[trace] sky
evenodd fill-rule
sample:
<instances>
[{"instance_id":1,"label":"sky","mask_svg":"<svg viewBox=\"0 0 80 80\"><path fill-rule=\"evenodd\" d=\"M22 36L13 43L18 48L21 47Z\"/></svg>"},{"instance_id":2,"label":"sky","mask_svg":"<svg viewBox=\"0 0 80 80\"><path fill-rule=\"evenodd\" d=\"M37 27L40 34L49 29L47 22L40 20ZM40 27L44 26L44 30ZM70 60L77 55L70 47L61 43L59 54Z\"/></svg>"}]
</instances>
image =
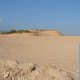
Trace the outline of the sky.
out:
<instances>
[{"instance_id":1,"label":"sky","mask_svg":"<svg viewBox=\"0 0 80 80\"><path fill-rule=\"evenodd\" d=\"M79 35L80 37L80 0L0 0L0 31L5 31L7 30L18 29L16 30L21 29L52 29L61 31L64 35Z\"/></svg>"}]
</instances>

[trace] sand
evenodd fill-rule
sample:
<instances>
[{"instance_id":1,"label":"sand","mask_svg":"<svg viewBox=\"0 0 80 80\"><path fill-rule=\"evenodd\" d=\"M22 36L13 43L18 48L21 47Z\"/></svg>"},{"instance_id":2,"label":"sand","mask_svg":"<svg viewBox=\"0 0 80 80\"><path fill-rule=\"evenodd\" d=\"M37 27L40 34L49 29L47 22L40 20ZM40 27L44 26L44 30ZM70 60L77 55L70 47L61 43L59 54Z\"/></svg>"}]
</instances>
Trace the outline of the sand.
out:
<instances>
[{"instance_id":1,"label":"sand","mask_svg":"<svg viewBox=\"0 0 80 80\"><path fill-rule=\"evenodd\" d=\"M40 66L35 64L29 63L23 63L15 61L9 60L0 60L0 80L77 80L77 76L73 73L66 71L56 67L55 65L51 64L47 64Z\"/></svg>"},{"instance_id":2,"label":"sand","mask_svg":"<svg viewBox=\"0 0 80 80\"><path fill-rule=\"evenodd\" d=\"M31 72L31 71L33 67L30 70L30 74L27 76L26 74L26 79L17 79L20 77L18 74L19 77L14 77L16 78L12 80L18 80L16 79L20 80L77 80L73 77L74 73L76 77L78 74L77 75L78 69L78 52L80 40L80 36L52 36L54 35L48 36L33 36L26 33L22 33L24 34L18 34L4 35L0 35L0 59L4 61L3 62L4 64L7 59L8 60L18 61L17 65L22 62L22 63L26 63L26 64L30 63L28 64L32 66L35 64L40 67L38 67L38 68ZM1 77L3 79L1 80L6 80L6 78L8 79L7 80L11 79L9 78L11 77L4 77L5 76ZM54 70L54 66L53 66L54 65L58 68ZM9 74L9 72L4 72L8 74ZM48 67L48 70L45 69L47 69L46 66ZM5 65L3 64L2 64L3 67ZM70 76L70 77L69 79L68 76ZM61 69L62 73L60 71ZM27 74L27 72L24 73ZM73 76L71 77L70 75L71 75ZM9 66L8 68L10 68ZM4 70L6 71L6 69ZM69 71L69 75L68 73ZM28 76L28 79L27 78ZM31 79L30 78L31 76Z\"/></svg>"}]
</instances>

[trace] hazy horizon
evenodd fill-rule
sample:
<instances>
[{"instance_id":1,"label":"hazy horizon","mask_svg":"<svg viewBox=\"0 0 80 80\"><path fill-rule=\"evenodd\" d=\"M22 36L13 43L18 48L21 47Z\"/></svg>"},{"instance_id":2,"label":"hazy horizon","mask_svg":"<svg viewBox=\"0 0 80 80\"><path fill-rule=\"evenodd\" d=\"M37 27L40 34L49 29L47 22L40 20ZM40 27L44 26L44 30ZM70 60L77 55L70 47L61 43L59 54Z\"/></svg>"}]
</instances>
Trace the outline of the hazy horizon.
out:
<instances>
[{"instance_id":1,"label":"hazy horizon","mask_svg":"<svg viewBox=\"0 0 80 80\"><path fill-rule=\"evenodd\" d=\"M65 35L79 35L80 37L80 0L0 0L0 31L4 31L18 29L18 30L23 29L54 29L58 30L64 34Z\"/></svg>"}]
</instances>

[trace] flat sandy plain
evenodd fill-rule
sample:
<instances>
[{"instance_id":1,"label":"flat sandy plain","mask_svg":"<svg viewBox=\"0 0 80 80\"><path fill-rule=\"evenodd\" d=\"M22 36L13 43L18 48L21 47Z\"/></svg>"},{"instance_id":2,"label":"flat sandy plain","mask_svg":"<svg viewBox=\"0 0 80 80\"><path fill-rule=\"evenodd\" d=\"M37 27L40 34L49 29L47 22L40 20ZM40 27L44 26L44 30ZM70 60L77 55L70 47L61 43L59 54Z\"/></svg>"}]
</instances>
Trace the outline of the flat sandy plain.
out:
<instances>
[{"instance_id":1,"label":"flat sandy plain","mask_svg":"<svg viewBox=\"0 0 80 80\"><path fill-rule=\"evenodd\" d=\"M78 71L78 59L80 58L78 58L80 38L80 36L52 36L54 35L48 36L32 36L27 33L23 33L21 34L16 34L4 35L0 35L0 58L1 60L5 60L4 63L6 60L19 61L17 62L27 63L38 64L36 65L42 66L48 64L54 65L53 64L59 68L68 72L72 72L70 73L76 74ZM63 79L65 78L61 79L49 78L49 79L45 77L45 79L43 77L39 76L38 78L30 79L10 79L12 80L77 80L75 79ZM3 80L9 80L9 78L5 77L3 78L1 79Z\"/></svg>"}]
</instances>

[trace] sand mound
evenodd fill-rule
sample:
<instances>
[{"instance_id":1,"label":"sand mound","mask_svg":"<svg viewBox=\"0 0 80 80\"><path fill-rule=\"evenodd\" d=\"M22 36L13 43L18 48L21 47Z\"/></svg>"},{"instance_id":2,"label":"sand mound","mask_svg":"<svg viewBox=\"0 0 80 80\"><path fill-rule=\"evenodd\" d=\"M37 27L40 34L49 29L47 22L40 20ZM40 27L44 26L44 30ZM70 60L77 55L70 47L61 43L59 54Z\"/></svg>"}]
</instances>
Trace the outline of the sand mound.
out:
<instances>
[{"instance_id":1,"label":"sand mound","mask_svg":"<svg viewBox=\"0 0 80 80\"><path fill-rule=\"evenodd\" d=\"M62 70L58 68L52 64L51 65L49 64L44 65L40 66L36 65L37 64L27 63L23 63L15 61L7 60L0 60L0 80L76 80L75 75L72 73Z\"/></svg>"},{"instance_id":2,"label":"sand mound","mask_svg":"<svg viewBox=\"0 0 80 80\"><path fill-rule=\"evenodd\" d=\"M2 34L7 35L5 34L10 35L14 35L17 34L15 35L19 34L26 33L27 36L61 36L62 35L59 31L55 30L27 30L27 33L26 30L21 31L23 32L17 31L15 33L11 32L12 33L6 32Z\"/></svg>"},{"instance_id":3,"label":"sand mound","mask_svg":"<svg viewBox=\"0 0 80 80\"><path fill-rule=\"evenodd\" d=\"M59 31L55 30L30 30L32 34L32 35L39 36L61 36L62 35Z\"/></svg>"}]
</instances>

